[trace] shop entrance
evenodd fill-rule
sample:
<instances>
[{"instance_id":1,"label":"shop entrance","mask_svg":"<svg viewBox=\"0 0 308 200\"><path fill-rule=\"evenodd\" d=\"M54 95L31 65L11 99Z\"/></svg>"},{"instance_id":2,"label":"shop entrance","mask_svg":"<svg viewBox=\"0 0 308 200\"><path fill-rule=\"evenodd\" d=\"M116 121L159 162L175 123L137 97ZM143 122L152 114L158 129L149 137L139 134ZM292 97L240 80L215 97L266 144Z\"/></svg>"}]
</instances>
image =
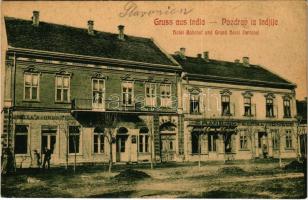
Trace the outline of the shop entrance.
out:
<instances>
[{"instance_id":1,"label":"shop entrance","mask_svg":"<svg viewBox=\"0 0 308 200\"><path fill-rule=\"evenodd\" d=\"M160 126L160 134L161 146L160 144L161 150L160 148L161 154L161 160L164 162L173 161L175 160L176 148L176 127L173 123L169 122L166 122Z\"/></svg>"},{"instance_id":2,"label":"shop entrance","mask_svg":"<svg viewBox=\"0 0 308 200\"><path fill-rule=\"evenodd\" d=\"M56 155L55 151L56 152L57 150L56 146L57 140L57 126L53 126L43 125L41 128L41 149L42 157L46 148L50 150L51 152L51 162L52 164L55 159Z\"/></svg>"}]
</instances>

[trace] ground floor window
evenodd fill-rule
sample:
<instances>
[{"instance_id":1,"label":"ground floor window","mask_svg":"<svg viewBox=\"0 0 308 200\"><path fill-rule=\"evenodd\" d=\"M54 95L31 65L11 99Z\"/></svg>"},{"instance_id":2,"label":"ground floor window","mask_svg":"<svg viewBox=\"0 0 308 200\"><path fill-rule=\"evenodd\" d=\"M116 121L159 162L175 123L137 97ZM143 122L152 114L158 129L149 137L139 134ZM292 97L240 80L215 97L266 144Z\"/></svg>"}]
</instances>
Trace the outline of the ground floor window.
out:
<instances>
[{"instance_id":1,"label":"ground floor window","mask_svg":"<svg viewBox=\"0 0 308 200\"><path fill-rule=\"evenodd\" d=\"M247 145L248 142L246 132L241 132L240 135L240 149L248 149L248 143Z\"/></svg>"},{"instance_id":2,"label":"ground floor window","mask_svg":"<svg viewBox=\"0 0 308 200\"><path fill-rule=\"evenodd\" d=\"M149 141L149 136L146 134L140 134L139 137L139 152L149 152L149 147L148 149Z\"/></svg>"},{"instance_id":3,"label":"ground floor window","mask_svg":"<svg viewBox=\"0 0 308 200\"><path fill-rule=\"evenodd\" d=\"M80 147L79 149L80 143L80 127L78 126L69 126L69 153L79 153Z\"/></svg>"},{"instance_id":4,"label":"ground floor window","mask_svg":"<svg viewBox=\"0 0 308 200\"><path fill-rule=\"evenodd\" d=\"M292 142L292 137L291 130L286 130L286 137L285 135L286 143L286 148L290 148L289 149L293 147Z\"/></svg>"},{"instance_id":5,"label":"ground floor window","mask_svg":"<svg viewBox=\"0 0 308 200\"><path fill-rule=\"evenodd\" d=\"M94 129L93 140L94 140L93 143L94 153L103 153L104 151L104 131L98 128L96 128Z\"/></svg>"},{"instance_id":6,"label":"ground floor window","mask_svg":"<svg viewBox=\"0 0 308 200\"><path fill-rule=\"evenodd\" d=\"M15 135L14 148L15 154L27 154L28 152L28 133L29 127L26 125L16 125L15 128Z\"/></svg>"},{"instance_id":7,"label":"ground floor window","mask_svg":"<svg viewBox=\"0 0 308 200\"><path fill-rule=\"evenodd\" d=\"M216 143L217 143L218 135L216 134L208 134L208 150L209 152L213 152L217 150Z\"/></svg>"},{"instance_id":8,"label":"ground floor window","mask_svg":"<svg viewBox=\"0 0 308 200\"><path fill-rule=\"evenodd\" d=\"M200 147L199 141L200 143L199 138L199 134L194 132L192 134L192 151L193 155L195 153L199 153L199 145Z\"/></svg>"},{"instance_id":9,"label":"ground floor window","mask_svg":"<svg viewBox=\"0 0 308 200\"><path fill-rule=\"evenodd\" d=\"M272 130L272 143L273 149L279 149L280 143L279 138L279 134L278 130Z\"/></svg>"},{"instance_id":10,"label":"ground floor window","mask_svg":"<svg viewBox=\"0 0 308 200\"><path fill-rule=\"evenodd\" d=\"M46 148L50 150L52 154L54 151L56 142L57 126L53 126L43 125L41 128L41 136L42 134L41 147L42 151Z\"/></svg>"}]
</instances>

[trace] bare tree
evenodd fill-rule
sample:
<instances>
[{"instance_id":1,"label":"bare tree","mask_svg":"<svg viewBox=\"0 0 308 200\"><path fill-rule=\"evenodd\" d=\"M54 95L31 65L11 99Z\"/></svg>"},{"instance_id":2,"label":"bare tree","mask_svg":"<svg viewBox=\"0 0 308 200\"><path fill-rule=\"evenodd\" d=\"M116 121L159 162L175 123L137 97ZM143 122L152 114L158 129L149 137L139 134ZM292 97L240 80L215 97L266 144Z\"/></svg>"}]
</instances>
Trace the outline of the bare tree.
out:
<instances>
[{"instance_id":1,"label":"bare tree","mask_svg":"<svg viewBox=\"0 0 308 200\"><path fill-rule=\"evenodd\" d=\"M117 124L118 120L119 120L118 117L117 113L111 112L107 112L103 114L102 121L101 121L104 127L105 125L104 138L105 136L107 140L109 145L109 163L108 172L111 173L112 169L113 161L113 157L112 144L114 143L115 139L114 135L113 134Z\"/></svg>"}]
</instances>

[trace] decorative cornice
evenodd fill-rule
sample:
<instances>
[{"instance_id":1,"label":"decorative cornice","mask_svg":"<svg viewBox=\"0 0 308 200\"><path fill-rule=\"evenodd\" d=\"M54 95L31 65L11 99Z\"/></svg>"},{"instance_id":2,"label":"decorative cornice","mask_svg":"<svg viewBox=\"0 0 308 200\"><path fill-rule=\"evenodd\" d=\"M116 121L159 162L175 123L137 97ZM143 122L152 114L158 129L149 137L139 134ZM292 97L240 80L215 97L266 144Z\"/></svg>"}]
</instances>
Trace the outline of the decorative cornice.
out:
<instances>
[{"instance_id":1,"label":"decorative cornice","mask_svg":"<svg viewBox=\"0 0 308 200\"><path fill-rule=\"evenodd\" d=\"M265 98L270 99L274 99L275 97L276 96L272 93L268 93L264 95Z\"/></svg>"},{"instance_id":2,"label":"decorative cornice","mask_svg":"<svg viewBox=\"0 0 308 200\"><path fill-rule=\"evenodd\" d=\"M246 91L242 93L243 96L249 98L253 96L253 93L250 91Z\"/></svg>"},{"instance_id":3,"label":"decorative cornice","mask_svg":"<svg viewBox=\"0 0 308 200\"><path fill-rule=\"evenodd\" d=\"M221 93L219 94L224 95L228 95L228 96L232 95L232 93L229 89L225 89L219 92Z\"/></svg>"}]
</instances>

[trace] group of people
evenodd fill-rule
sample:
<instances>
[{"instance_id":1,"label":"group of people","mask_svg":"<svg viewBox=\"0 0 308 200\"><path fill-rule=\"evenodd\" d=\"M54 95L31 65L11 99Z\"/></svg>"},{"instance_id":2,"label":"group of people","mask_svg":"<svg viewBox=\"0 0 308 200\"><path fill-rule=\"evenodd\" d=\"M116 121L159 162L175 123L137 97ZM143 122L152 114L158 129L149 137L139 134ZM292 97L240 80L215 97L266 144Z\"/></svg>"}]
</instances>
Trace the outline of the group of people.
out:
<instances>
[{"instance_id":1,"label":"group of people","mask_svg":"<svg viewBox=\"0 0 308 200\"><path fill-rule=\"evenodd\" d=\"M35 163L38 168L40 168L42 163L42 168L45 169L47 164L47 168L50 169L50 165L51 155L52 154L51 150L46 147L45 147L43 152L44 156L43 159L43 163L41 162L41 158L40 153L36 150L34 150L34 155L36 163Z\"/></svg>"}]
</instances>

